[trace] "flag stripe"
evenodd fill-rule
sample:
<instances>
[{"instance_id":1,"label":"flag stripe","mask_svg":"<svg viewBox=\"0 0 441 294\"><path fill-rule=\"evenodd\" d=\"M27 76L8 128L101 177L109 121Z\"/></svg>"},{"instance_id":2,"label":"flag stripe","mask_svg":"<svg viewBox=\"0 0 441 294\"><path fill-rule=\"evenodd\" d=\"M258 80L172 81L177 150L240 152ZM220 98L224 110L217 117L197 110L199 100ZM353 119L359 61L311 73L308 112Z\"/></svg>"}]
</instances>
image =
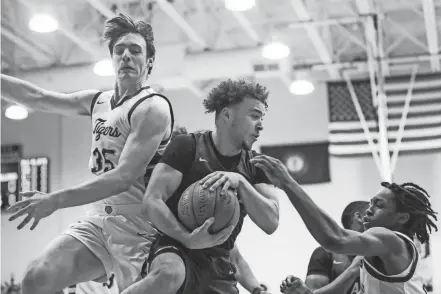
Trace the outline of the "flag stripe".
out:
<instances>
[{"instance_id":1,"label":"flag stripe","mask_svg":"<svg viewBox=\"0 0 441 294\"><path fill-rule=\"evenodd\" d=\"M423 141L431 141L441 139L441 134L434 136L429 136L409 137L403 137L401 141L402 143L406 142ZM337 142L332 142L333 145L347 145L345 146L354 145L367 145L369 141L365 140L360 140L358 141L353 141L345 142L341 141ZM394 143L396 142L396 138L390 138L389 136L388 142L390 143ZM374 143L378 143L378 135L377 137L373 139Z\"/></svg>"},{"instance_id":2,"label":"flag stripe","mask_svg":"<svg viewBox=\"0 0 441 294\"><path fill-rule=\"evenodd\" d=\"M405 125L404 130L415 130L436 129L441 129L441 122L439 123L434 123L422 125ZM362 130L361 125L358 125L361 127L352 129L345 130L341 129L337 130L331 130L329 131L330 135L331 136L335 134L352 134L363 133L363 128ZM389 132L396 131L400 128L397 124L393 126L389 126L388 129ZM370 127L369 130L370 132L374 132L378 131L378 126L374 126L376 127Z\"/></svg>"},{"instance_id":3,"label":"flag stripe","mask_svg":"<svg viewBox=\"0 0 441 294\"><path fill-rule=\"evenodd\" d=\"M441 136L441 128L427 128L423 129L419 129L405 130L403 133L403 138L417 138L422 139L435 136ZM334 144L345 143L350 142L366 141L366 135L361 132L350 135L338 133L336 134L331 134L329 137L329 141ZM398 131L389 131L389 138L395 140L398 135ZM379 138L379 133L370 131L372 138L377 139Z\"/></svg>"},{"instance_id":4,"label":"flag stripe","mask_svg":"<svg viewBox=\"0 0 441 294\"><path fill-rule=\"evenodd\" d=\"M441 148L441 74L429 74L416 76L415 80L400 147L404 151L419 151L435 150ZM330 111L329 136L330 145L329 150L331 155L342 156L349 156L367 154L371 152L370 148L354 106L349 92L345 83L341 82L330 82L328 86L328 95ZM385 86L387 109L387 122L389 149L393 150L396 140L409 87L410 76L387 77ZM378 132L377 111L372 102L371 88L368 81L362 81L352 83L363 112L368 127L377 149L379 136Z\"/></svg>"},{"instance_id":5,"label":"flag stripe","mask_svg":"<svg viewBox=\"0 0 441 294\"><path fill-rule=\"evenodd\" d=\"M370 154L371 152L370 146L366 144L360 145L344 145L342 146L331 144L329 148L330 154L344 156L344 155L365 154ZM419 142L409 142L400 146L400 151L409 151L432 150L436 150L441 149L441 139L436 140L427 141ZM395 143L391 143L388 150L393 151L395 147ZM379 152L380 147L379 144L375 144L375 151Z\"/></svg>"}]
</instances>

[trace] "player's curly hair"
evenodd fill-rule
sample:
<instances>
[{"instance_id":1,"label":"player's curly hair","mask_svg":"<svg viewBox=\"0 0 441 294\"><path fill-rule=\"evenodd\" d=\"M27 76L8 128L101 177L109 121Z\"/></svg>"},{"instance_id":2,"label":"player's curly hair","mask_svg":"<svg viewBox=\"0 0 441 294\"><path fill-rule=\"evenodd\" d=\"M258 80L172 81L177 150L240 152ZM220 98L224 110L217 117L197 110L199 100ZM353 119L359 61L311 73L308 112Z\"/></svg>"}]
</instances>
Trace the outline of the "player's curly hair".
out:
<instances>
[{"instance_id":1,"label":"player's curly hair","mask_svg":"<svg viewBox=\"0 0 441 294\"><path fill-rule=\"evenodd\" d=\"M429 241L429 235L432 231L432 227L436 232L438 229L434 221L437 221L436 212L431 208L431 204L429 200L430 196L423 188L413 183L404 183L400 185L395 183L383 182L380 184L393 192L395 196L397 207L397 211L409 213L410 217L404 228L412 237L415 235L419 241L423 244Z\"/></svg>"},{"instance_id":2,"label":"player's curly hair","mask_svg":"<svg viewBox=\"0 0 441 294\"><path fill-rule=\"evenodd\" d=\"M154 59L156 51L154 44L154 38L153 31L151 25L143 21L139 21L135 23L130 17L124 14L119 13L119 15L106 21L103 36L104 41L108 42L108 48L111 55L113 55L113 49L116 42L122 37L127 34L133 33L142 36L146 43L147 53L147 58L151 58ZM150 66L149 73L150 73L153 65Z\"/></svg>"},{"instance_id":3,"label":"player's curly hair","mask_svg":"<svg viewBox=\"0 0 441 294\"><path fill-rule=\"evenodd\" d=\"M347 205L343 211L341 219L342 224L345 229L349 229L353 220L354 216L355 213L358 212L364 215L369 206L369 202L365 201L353 201Z\"/></svg>"},{"instance_id":4,"label":"player's curly hair","mask_svg":"<svg viewBox=\"0 0 441 294\"><path fill-rule=\"evenodd\" d=\"M229 79L222 82L217 86L211 90L206 99L204 99L203 104L206 110L206 113L210 113L215 112L217 116L223 108L242 102L246 98L251 98L256 99L260 101L264 104L267 109L267 100L269 93L266 87L259 84L260 83L246 81L243 79L233 80Z\"/></svg>"}]
</instances>

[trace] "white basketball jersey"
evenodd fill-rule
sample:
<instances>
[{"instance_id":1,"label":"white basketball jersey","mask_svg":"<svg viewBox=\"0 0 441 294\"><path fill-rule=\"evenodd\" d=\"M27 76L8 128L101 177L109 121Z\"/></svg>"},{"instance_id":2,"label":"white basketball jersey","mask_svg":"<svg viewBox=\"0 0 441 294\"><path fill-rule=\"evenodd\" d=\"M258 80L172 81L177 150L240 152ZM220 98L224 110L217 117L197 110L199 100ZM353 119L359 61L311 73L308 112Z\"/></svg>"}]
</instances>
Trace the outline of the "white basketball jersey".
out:
<instances>
[{"instance_id":1,"label":"white basketball jersey","mask_svg":"<svg viewBox=\"0 0 441 294\"><path fill-rule=\"evenodd\" d=\"M131 131L131 126L130 122L131 116L136 107L153 96L162 96L169 104L172 121L171 126L173 130L173 112L170 102L163 96L154 92L150 87L144 87L132 96L126 97L121 100L116 104L113 99L114 90L110 91L99 93L94 97L91 107L92 119L92 140L91 155L89 161L89 167L92 173L99 175L111 170L118 166L121 153L126 143L127 138ZM142 199L146 188L146 184L151 173L154 167L159 161L170 140L170 136L168 139L162 141L152 160L146 168L145 173L141 175L135 175L138 177L135 183L126 192L95 202L95 204L113 205L128 204L137 204L142 203Z\"/></svg>"},{"instance_id":2,"label":"white basketball jersey","mask_svg":"<svg viewBox=\"0 0 441 294\"><path fill-rule=\"evenodd\" d=\"M423 279L422 272L418 265L419 255L415 245L411 239L405 235L399 232L394 232L400 237L411 245L412 251L412 260L409 266L402 273L395 275L385 275L379 271L365 259L363 260L360 271L361 290L360 294L423 294L427 293L423 287Z\"/></svg>"}]
</instances>

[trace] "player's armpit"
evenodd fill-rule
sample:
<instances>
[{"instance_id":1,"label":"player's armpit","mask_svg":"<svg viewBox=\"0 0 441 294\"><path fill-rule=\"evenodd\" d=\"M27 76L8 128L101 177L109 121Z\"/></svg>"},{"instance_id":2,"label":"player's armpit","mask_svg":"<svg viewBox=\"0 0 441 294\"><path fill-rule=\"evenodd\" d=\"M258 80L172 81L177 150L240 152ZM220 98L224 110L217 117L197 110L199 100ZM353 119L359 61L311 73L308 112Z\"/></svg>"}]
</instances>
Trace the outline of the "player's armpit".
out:
<instances>
[{"instance_id":1,"label":"player's armpit","mask_svg":"<svg viewBox=\"0 0 441 294\"><path fill-rule=\"evenodd\" d=\"M371 256L382 256L387 254L396 253L402 248L404 241L392 231L381 227L375 227L369 229L362 233L349 230L345 230L344 236L339 238L334 242L335 244L330 246L327 249L334 252L348 255Z\"/></svg>"}]
</instances>

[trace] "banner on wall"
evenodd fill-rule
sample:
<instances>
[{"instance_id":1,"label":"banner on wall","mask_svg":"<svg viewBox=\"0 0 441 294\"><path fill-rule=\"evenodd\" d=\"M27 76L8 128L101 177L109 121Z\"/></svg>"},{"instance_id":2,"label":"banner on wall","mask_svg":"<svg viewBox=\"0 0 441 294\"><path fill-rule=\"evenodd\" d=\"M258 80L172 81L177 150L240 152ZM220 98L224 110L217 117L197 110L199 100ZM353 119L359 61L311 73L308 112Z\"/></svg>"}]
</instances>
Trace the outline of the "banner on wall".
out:
<instances>
[{"instance_id":1,"label":"banner on wall","mask_svg":"<svg viewBox=\"0 0 441 294\"><path fill-rule=\"evenodd\" d=\"M312 184L330 182L328 142L320 142L316 143L270 146L261 146L261 152L265 154L281 160L287 167L292 177L300 184Z\"/></svg>"}]
</instances>

